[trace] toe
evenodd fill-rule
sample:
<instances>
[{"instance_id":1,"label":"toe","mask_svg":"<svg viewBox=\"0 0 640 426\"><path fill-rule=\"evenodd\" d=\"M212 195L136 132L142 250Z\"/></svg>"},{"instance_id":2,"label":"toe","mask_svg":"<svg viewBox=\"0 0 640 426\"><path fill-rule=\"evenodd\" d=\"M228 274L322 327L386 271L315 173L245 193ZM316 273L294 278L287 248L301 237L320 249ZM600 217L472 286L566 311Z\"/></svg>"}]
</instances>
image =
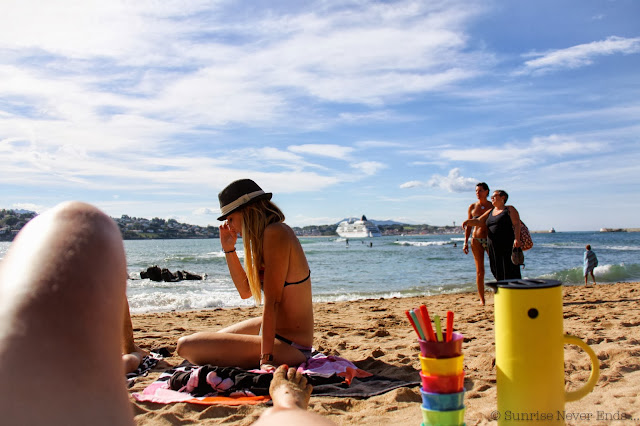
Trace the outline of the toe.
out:
<instances>
[{"instance_id":1,"label":"toe","mask_svg":"<svg viewBox=\"0 0 640 426\"><path fill-rule=\"evenodd\" d=\"M296 380L296 369L292 368L289 368L287 372L287 379L292 382L294 383L298 382Z\"/></svg>"},{"instance_id":2,"label":"toe","mask_svg":"<svg viewBox=\"0 0 640 426\"><path fill-rule=\"evenodd\" d=\"M287 374L287 366L285 365L280 365L274 372L274 378L276 378L285 379Z\"/></svg>"}]
</instances>

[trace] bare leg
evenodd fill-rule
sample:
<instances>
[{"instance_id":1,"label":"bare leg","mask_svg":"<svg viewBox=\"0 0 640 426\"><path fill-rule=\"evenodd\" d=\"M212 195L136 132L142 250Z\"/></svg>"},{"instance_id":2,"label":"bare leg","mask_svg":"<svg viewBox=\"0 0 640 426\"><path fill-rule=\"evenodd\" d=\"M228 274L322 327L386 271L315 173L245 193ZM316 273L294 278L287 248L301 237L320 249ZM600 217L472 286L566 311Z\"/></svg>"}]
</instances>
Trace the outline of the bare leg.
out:
<instances>
[{"instance_id":1,"label":"bare leg","mask_svg":"<svg viewBox=\"0 0 640 426\"><path fill-rule=\"evenodd\" d=\"M485 251L481 243L474 238L471 241L471 246L475 264L476 270L476 281L478 293L480 300L481 305L485 305L484 278L485 274L484 255Z\"/></svg>"},{"instance_id":2,"label":"bare leg","mask_svg":"<svg viewBox=\"0 0 640 426\"><path fill-rule=\"evenodd\" d=\"M210 364L221 366L235 366L247 369L259 367L258 363L261 349L261 336L245 334L240 334L225 332L200 332L191 335L182 337L178 340L177 353L190 362L197 365ZM273 350L274 362L278 364L298 365L306 361L305 356L297 349L276 339Z\"/></svg>"},{"instance_id":3,"label":"bare leg","mask_svg":"<svg viewBox=\"0 0 640 426\"><path fill-rule=\"evenodd\" d=\"M0 409L4 424L88 425L133 425L133 418L123 375L120 347L126 282L126 261L120 233L114 222L94 207L81 203L65 203L37 217L23 228L0 264L0 391Z\"/></svg>"},{"instance_id":4,"label":"bare leg","mask_svg":"<svg viewBox=\"0 0 640 426\"><path fill-rule=\"evenodd\" d=\"M130 373L136 371L145 356L149 355L149 352L140 348L136 345L134 340L133 329L128 302L125 296L125 304L123 324L122 347L122 360L125 373Z\"/></svg>"},{"instance_id":5,"label":"bare leg","mask_svg":"<svg viewBox=\"0 0 640 426\"><path fill-rule=\"evenodd\" d=\"M218 331L218 332L223 333L243 334L254 335L259 335L260 330L262 322L262 317L255 317L232 325Z\"/></svg>"},{"instance_id":6,"label":"bare leg","mask_svg":"<svg viewBox=\"0 0 640 426\"><path fill-rule=\"evenodd\" d=\"M593 270L591 271L591 275L593 279L594 285L598 284L596 282L595 276Z\"/></svg>"},{"instance_id":7,"label":"bare leg","mask_svg":"<svg viewBox=\"0 0 640 426\"><path fill-rule=\"evenodd\" d=\"M312 412L306 411L312 390L305 377L294 369L283 365L274 372L274 376L270 386L270 394L272 398L274 406L263 413L255 424L264 426L267 425L285 425L294 424L317 425L334 425L336 424Z\"/></svg>"}]
</instances>

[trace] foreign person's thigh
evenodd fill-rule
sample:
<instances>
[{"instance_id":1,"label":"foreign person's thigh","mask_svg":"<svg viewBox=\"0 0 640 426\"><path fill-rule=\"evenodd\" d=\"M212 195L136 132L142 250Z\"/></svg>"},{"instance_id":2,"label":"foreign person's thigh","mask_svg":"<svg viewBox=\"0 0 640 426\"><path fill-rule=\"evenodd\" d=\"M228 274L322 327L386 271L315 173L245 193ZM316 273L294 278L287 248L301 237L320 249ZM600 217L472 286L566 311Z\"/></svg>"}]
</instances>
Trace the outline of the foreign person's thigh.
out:
<instances>
[{"instance_id":1,"label":"foreign person's thigh","mask_svg":"<svg viewBox=\"0 0 640 426\"><path fill-rule=\"evenodd\" d=\"M471 243L472 252L473 254L476 265L476 267L480 267L484 268L484 256L485 250L481 242L478 241L474 238Z\"/></svg>"},{"instance_id":2,"label":"foreign person's thigh","mask_svg":"<svg viewBox=\"0 0 640 426\"><path fill-rule=\"evenodd\" d=\"M262 323L262 317L256 317L254 318L248 319L219 330L219 332L224 333L240 334L259 335Z\"/></svg>"}]
</instances>

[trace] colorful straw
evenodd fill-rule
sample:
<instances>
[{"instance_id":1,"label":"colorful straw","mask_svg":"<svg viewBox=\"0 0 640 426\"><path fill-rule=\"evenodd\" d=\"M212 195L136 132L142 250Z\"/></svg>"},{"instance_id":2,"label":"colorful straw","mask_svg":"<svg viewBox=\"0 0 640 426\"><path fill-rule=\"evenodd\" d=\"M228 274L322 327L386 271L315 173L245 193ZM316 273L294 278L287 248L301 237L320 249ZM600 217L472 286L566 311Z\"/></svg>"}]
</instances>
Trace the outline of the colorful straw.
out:
<instances>
[{"instance_id":1,"label":"colorful straw","mask_svg":"<svg viewBox=\"0 0 640 426\"><path fill-rule=\"evenodd\" d=\"M443 340L442 330L441 326L440 319L439 315L434 315L434 321L436 329L437 339L438 342L442 342Z\"/></svg>"},{"instance_id":2,"label":"colorful straw","mask_svg":"<svg viewBox=\"0 0 640 426\"><path fill-rule=\"evenodd\" d=\"M453 329L453 325L454 315L452 311L447 311L447 318L446 337L446 341L448 342L452 340Z\"/></svg>"},{"instance_id":3,"label":"colorful straw","mask_svg":"<svg viewBox=\"0 0 640 426\"><path fill-rule=\"evenodd\" d=\"M424 340L428 340L428 335L426 331L427 330L427 326L418 308L413 308L412 311L419 324L419 327L422 331L423 337L424 335Z\"/></svg>"},{"instance_id":4,"label":"colorful straw","mask_svg":"<svg viewBox=\"0 0 640 426\"><path fill-rule=\"evenodd\" d=\"M424 304L420 306L420 309L421 315L424 320L426 324L426 328L425 333L427 334L428 340L432 341L436 341L436 337L434 333L428 311L425 305Z\"/></svg>"},{"instance_id":5,"label":"colorful straw","mask_svg":"<svg viewBox=\"0 0 640 426\"><path fill-rule=\"evenodd\" d=\"M420 332L419 332L413 319L409 312L410 311L405 311L405 313L415 332L418 336L420 339Z\"/></svg>"},{"instance_id":6,"label":"colorful straw","mask_svg":"<svg viewBox=\"0 0 640 426\"><path fill-rule=\"evenodd\" d=\"M409 312L417 328L418 332L419 335L422 340L425 340L425 335L424 335L419 322L413 310L410 310Z\"/></svg>"}]
</instances>

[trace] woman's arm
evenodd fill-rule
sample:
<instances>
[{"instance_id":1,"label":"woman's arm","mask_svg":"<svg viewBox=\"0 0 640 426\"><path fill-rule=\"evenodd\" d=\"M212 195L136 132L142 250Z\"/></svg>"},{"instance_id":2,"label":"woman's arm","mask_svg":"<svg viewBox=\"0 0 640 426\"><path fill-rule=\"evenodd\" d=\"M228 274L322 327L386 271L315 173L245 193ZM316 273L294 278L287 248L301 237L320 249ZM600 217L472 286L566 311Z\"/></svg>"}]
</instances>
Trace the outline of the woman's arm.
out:
<instances>
[{"instance_id":1,"label":"woman's arm","mask_svg":"<svg viewBox=\"0 0 640 426\"><path fill-rule=\"evenodd\" d=\"M464 222L463 221L464 233L464 239L463 252L467 255L469 251L468 246L468 240L470 236L471 232L471 226L464 226ZM475 204L471 204L469 207L468 212L468 220L472 219L472 212L474 205Z\"/></svg>"},{"instance_id":2,"label":"woman's arm","mask_svg":"<svg viewBox=\"0 0 640 426\"><path fill-rule=\"evenodd\" d=\"M511 219L514 231L514 247L521 247L520 237L521 225L519 214L517 210L512 206L506 206L509 210L509 215Z\"/></svg>"},{"instance_id":3,"label":"woman's arm","mask_svg":"<svg viewBox=\"0 0 640 426\"><path fill-rule=\"evenodd\" d=\"M220 239L222 248L225 253L226 262L232 279L241 298L246 299L252 296L247 276L245 271L237 255L235 244L237 240L237 234L225 223L219 227L220 233Z\"/></svg>"},{"instance_id":4,"label":"woman's arm","mask_svg":"<svg viewBox=\"0 0 640 426\"><path fill-rule=\"evenodd\" d=\"M264 278L264 302L262 320L262 331L261 354L273 354L273 349L276 327L276 320L279 307L289 266L290 256L290 236L284 224L277 223L269 225L265 230L263 240L264 265L265 269Z\"/></svg>"},{"instance_id":5,"label":"woman's arm","mask_svg":"<svg viewBox=\"0 0 640 426\"><path fill-rule=\"evenodd\" d=\"M463 222L462 226L465 228L475 226L486 227L486 220L488 219L489 215L493 209L491 209L483 214L483 215L476 219L467 219L467 220Z\"/></svg>"}]
</instances>

